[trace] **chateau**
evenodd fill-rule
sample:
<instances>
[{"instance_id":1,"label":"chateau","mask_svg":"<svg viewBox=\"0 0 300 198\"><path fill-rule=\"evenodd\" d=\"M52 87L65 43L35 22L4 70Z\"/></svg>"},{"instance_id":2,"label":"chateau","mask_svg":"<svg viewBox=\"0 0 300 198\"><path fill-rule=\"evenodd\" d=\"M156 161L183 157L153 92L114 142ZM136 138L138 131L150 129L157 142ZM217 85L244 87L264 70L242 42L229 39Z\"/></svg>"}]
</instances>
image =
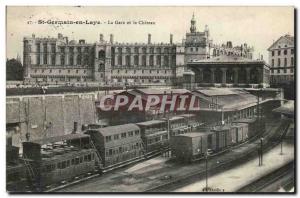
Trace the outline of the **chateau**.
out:
<instances>
[{"instance_id":1,"label":"chateau","mask_svg":"<svg viewBox=\"0 0 300 198\"><path fill-rule=\"evenodd\" d=\"M173 43L173 34L170 34L170 38L168 43L152 43L151 38L151 34L148 34L147 43L119 43L114 41L114 34L109 34L109 40L105 40L103 34L99 34L99 40L94 43L88 43L83 39L78 41L70 40L65 36L59 33L57 38L41 38L34 35L24 38L23 63L25 80L31 82L46 82L52 84L58 83L95 82L110 84L147 84L170 85L183 78L183 74L187 69L188 64L195 61L210 59L219 56L236 56L248 59L252 59L253 55L253 48L245 44L238 46L233 46L231 41L221 45L214 44L210 38L208 25L206 25L204 31L197 31L194 14L191 20L190 30L181 43Z\"/></svg>"}]
</instances>

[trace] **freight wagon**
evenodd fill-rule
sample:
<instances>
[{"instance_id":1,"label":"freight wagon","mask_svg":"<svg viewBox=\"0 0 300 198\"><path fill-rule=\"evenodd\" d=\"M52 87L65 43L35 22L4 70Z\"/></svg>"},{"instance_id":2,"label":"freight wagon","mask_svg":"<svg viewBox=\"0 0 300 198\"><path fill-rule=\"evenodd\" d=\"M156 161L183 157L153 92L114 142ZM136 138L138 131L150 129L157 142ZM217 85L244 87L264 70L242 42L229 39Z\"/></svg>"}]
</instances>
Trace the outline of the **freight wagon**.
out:
<instances>
[{"instance_id":1,"label":"freight wagon","mask_svg":"<svg viewBox=\"0 0 300 198\"><path fill-rule=\"evenodd\" d=\"M210 135L212 137L209 139L213 139L213 133L209 132L205 133L197 132L192 132L190 133L183 134L176 136L172 136L170 140L170 146L172 151L172 155L176 156L177 159L184 162L189 162L194 161L204 156L207 152L210 146L214 146L214 141L208 139Z\"/></svg>"},{"instance_id":2,"label":"freight wagon","mask_svg":"<svg viewBox=\"0 0 300 198\"><path fill-rule=\"evenodd\" d=\"M231 127L234 129L235 135L235 143L239 143L243 142L247 140L249 136L248 133L248 124L244 123L232 123Z\"/></svg>"},{"instance_id":3,"label":"freight wagon","mask_svg":"<svg viewBox=\"0 0 300 198\"><path fill-rule=\"evenodd\" d=\"M236 120L232 123L243 123L248 125L248 138L251 138L256 136L260 136L265 132L266 128L265 124L265 120L263 119L258 120L257 118L246 118L242 119Z\"/></svg>"}]
</instances>

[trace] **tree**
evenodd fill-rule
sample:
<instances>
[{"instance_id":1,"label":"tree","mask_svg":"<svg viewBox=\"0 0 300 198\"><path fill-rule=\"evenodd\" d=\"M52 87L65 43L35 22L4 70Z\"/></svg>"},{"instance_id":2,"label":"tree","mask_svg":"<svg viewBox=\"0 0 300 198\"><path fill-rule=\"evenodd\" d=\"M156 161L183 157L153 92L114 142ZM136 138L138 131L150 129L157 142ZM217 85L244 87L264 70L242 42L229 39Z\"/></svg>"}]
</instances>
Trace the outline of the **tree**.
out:
<instances>
[{"instance_id":1,"label":"tree","mask_svg":"<svg viewBox=\"0 0 300 198\"><path fill-rule=\"evenodd\" d=\"M11 59L7 60L6 65L6 79L7 81L12 80L23 80L23 67L20 61L17 60L13 58L14 59Z\"/></svg>"}]
</instances>

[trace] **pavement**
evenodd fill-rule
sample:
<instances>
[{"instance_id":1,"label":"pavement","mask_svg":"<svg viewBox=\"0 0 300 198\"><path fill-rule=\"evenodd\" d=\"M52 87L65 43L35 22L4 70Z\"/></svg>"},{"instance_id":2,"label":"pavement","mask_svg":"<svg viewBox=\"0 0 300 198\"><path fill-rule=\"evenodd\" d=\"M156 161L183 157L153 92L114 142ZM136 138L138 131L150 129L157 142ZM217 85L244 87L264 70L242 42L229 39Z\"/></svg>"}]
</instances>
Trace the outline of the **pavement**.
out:
<instances>
[{"instance_id":1,"label":"pavement","mask_svg":"<svg viewBox=\"0 0 300 198\"><path fill-rule=\"evenodd\" d=\"M268 174L290 162L294 160L294 145L285 143L283 145L283 155L280 155L280 144L263 155L263 166L258 166L258 158L251 160L244 164L208 178L208 186L216 191L225 192L234 192L243 187L255 181L263 176ZM192 184L182 187L174 191L176 192L201 192L206 185L205 179Z\"/></svg>"}]
</instances>

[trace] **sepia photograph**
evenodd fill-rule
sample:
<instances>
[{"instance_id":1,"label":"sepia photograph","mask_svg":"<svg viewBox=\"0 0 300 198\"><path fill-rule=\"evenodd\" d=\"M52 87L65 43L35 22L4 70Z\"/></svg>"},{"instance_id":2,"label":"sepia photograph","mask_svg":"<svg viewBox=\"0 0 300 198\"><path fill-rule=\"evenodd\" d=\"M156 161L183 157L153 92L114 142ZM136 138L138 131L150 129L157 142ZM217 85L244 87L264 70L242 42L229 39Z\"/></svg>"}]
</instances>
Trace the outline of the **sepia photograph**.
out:
<instances>
[{"instance_id":1,"label":"sepia photograph","mask_svg":"<svg viewBox=\"0 0 300 198\"><path fill-rule=\"evenodd\" d=\"M5 15L6 19L6 96L5 100L6 110L5 118L6 130L6 192L10 194L37 193L58 194L77 193L204 194L264 194L296 194L296 140L295 136L296 64L296 8L292 6L76 6L19 6L7 5Z\"/></svg>"}]
</instances>

